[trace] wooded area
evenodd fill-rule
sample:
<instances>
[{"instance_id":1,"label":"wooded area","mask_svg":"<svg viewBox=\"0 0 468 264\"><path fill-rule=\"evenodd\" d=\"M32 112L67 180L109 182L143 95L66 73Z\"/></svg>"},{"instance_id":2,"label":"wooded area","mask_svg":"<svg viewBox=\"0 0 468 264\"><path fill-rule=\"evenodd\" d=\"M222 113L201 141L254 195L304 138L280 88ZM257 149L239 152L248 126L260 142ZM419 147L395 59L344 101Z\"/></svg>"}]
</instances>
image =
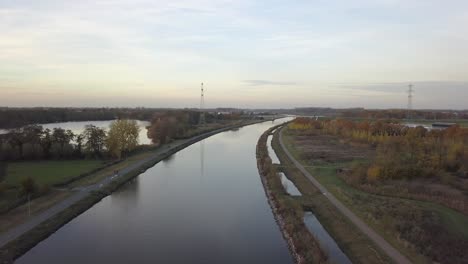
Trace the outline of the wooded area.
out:
<instances>
[{"instance_id":1,"label":"wooded area","mask_svg":"<svg viewBox=\"0 0 468 264\"><path fill-rule=\"evenodd\" d=\"M217 128L216 124L219 124L235 120L239 120L242 118L241 114L235 114L237 113L230 114L204 113L206 124L200 125L201 112L195 111L182 110L174 111L168 111L156 113L152 118L151 125L148 129L148 137L152 139L153 143L158 144L163 144L170 141L170 140L189 137L201 132L205 132L208 130Z\"/></svg>"},{"instance_id":2,"label":"wooded area","mask_svg":"<svg viewBox=\"0 0 468 264\"><path fill-rule=\"evenodd\" d=\"M0 108L0 129L16 128L27 125L76 121L98 121L120 119L150 120L155 112L163 110L144 108Z\"/></svg>"},{"instance_id":3,"label":"wooded area","mask_svg":"<svg viewBox=\"0 0 468 264\"><path fill-rule=\"evenodd\" d=\"M303 130L313 133L322 133L336 135L354 142L370 144L377 149L377 156L372 160L367 169L366 177L361 179L370 182L389 179L404 179L442 177L448 173L462 177L468 177L468 129L460 127L456 125L443 130L428 130L422 127L411 128L400 124L384 121L353 121L341 119L329 120L315 120L307 118L298 118L288 126L294 130Z\"/></svg>"},{"instance_id":4,"label":"wooded area","mask_svg":"<svg viewBox=\"0 0 468 264\"><path fill-rule=\"evenodd\" d=\"M31 125L13 130L6 134L0 135L0 161L34 160L49 159L68 159L95 158L109 157L116 158L121 158L122 153L127 153L135 148L138 144L138 138L139 128L135 120L116 120L111 124L109 132L104 129L91 125L87 125L83 133L79 134L75 134L70 130L65 130L61 128L45 129L41 126L35 125Z\"/></svg>"}]
</instances>

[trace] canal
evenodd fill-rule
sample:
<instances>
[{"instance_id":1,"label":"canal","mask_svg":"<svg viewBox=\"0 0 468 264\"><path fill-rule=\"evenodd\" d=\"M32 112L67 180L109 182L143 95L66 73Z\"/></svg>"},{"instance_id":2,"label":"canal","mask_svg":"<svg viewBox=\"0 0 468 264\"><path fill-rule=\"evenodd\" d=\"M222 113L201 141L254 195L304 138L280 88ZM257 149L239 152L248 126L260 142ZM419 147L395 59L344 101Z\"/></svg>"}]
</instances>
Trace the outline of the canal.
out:
<instances>
[{"instance_id":1,"label":"canal","mask_svg":"<svg viewBox=\"0 0 468 264\"><path fill-rule=\"evenodd\" d=\"M279 263L293 263L286 244L282 237L266 199L256 166L255 147L259 136L267 129L281 121L270 121L218 134L195 144L181 151L164 161L159 163L61 228L55 233L18 259L15 263Z\"/></svg>"}]
</instances>

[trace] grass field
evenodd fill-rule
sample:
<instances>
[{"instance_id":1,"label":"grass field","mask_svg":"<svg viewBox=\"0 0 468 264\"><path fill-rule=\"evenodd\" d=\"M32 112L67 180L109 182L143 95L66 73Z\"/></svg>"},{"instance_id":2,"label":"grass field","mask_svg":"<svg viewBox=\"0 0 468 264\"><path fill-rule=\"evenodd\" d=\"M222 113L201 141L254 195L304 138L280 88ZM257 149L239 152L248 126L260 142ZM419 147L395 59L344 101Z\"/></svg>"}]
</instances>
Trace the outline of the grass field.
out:
<instances>
[{"instance_id":1,"label":"grass field","mask_svg":"<svg viewBox=\"0 0 468 264\"><path fill-rule=\"evenodd\" d=\"M142 152L144 153L139 153L132 156L118 163L103 169L91 175L82 178L76 181L71 183L69 187L75 187L91 185L99 182L117 170L118 171L124 168L133 164L134 163L149 157L155 153L151 152Z\"/></svg>"},{"instance_id":2,"label":"grass field","mask_svg":"<svg viewBox=\"0 0 468 264\"><path fill-rule=\"evenodd\" d=\"M4 180L5 183L11 186L19 186L22 179L29 177L33 178L38 185L51 185L59 183L102 166L103 162L99 160L63 160L59 161L39 161L17 162L12 162L8 163Z\"/></svg>"},{"instance_id":3,"label":"grass field","mask_svg":"<svg viewBox=\"0 0 468 264\"><path fill-rule=\"evenodd\" d=\"M310 161L301 160L302 152L295 144L294 137L285 133L284 138L286 146L291 152L306 168L311 174L333 194L385 238L389 242L410 258L414 263L427 263L427 259L421 255L448 258L450 253L444 251L458 250L454 247L459 247L468 240L468 217L454 210L434 203L414 200L375 195L357 189L345 182L337 173L337 168L349 168L352 162L335 162L327 163L315 160ZM407 241L412 241L410 246Z\"/></svg>"}]
</instances>

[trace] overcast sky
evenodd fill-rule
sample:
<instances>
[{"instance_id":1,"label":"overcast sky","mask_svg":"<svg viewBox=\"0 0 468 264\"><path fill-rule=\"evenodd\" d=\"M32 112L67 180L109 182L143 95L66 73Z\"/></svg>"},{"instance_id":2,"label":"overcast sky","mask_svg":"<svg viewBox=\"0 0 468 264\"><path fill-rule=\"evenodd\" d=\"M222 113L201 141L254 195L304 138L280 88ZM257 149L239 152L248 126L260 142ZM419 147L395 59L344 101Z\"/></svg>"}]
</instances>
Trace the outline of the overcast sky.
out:
<instances>
[{"instance_id":1,"label":"overcast sky","mask_svg":"<svg viewBox=\"0 0 468 264\"><path fill-rule=\"evenodd\" d=\"M259 107L329 106L334 107L402 108L407 104L406 86L411 82L415 85L414 108L468 108L468 0L315 0L293 1L259 0L223 0L219 1L197 0L79 0L0 0L0 106L106 106L197 107L199 103L199 84L204 81L206 88L206 106Z\"/></svg>"}]
</instances>

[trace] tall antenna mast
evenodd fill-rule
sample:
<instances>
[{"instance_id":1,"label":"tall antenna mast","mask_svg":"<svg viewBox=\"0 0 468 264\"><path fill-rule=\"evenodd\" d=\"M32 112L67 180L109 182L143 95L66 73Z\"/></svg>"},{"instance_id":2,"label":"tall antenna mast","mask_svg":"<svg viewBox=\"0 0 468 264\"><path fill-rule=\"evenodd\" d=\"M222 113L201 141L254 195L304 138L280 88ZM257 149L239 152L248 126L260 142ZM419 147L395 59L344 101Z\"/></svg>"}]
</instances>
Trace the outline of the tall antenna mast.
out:
<instances>
[{"instance_id":1,"label":"tall antenna mast","mask_svg":"<svg viewBox=\"0 0 468 264\"><path fill-rule=\"evenodd\" d=\"M204 125L205 124L205 120L204 103L204 85L205 84L201 83L201 90L200 107L200 118L199 123L200 125Z\"/></svg>"},{"instance_id":2,"label":"tall antenna mast","mask_svg":"<svg viewBox=\"0 0 468 264\"><path fill-rule=\"evenodd\" d=\"M408 89L408 102L407 115L407 119L410 120L411 118L411 114L413 106L413 102L412 102L414 90L413 88L413 84L409 84Z\"/></svg>"}]
</instances>

